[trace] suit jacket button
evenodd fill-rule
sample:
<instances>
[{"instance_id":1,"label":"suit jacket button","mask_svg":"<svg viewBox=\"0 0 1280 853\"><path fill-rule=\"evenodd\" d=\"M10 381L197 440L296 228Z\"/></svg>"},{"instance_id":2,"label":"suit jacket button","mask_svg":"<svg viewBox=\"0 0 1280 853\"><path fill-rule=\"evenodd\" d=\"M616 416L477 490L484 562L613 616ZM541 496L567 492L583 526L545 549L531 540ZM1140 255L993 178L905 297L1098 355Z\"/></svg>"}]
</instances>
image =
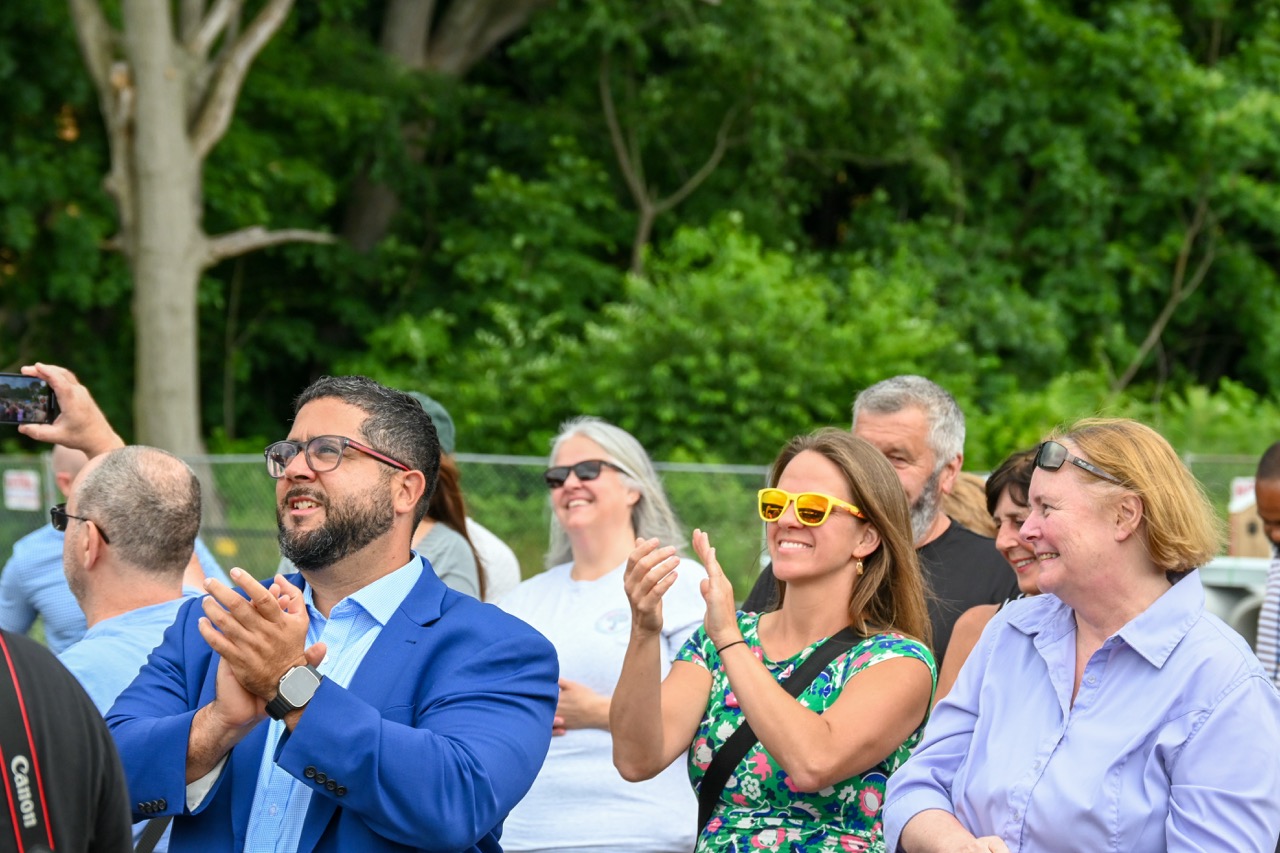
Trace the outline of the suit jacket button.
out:
<instances>
[{"instance_id":1,"label":"suit jacket button","mask_svg":"<svg viewBox=\"0 0 1280 853\"><path fill-rule=\"evenodd\" d=\"M338 786L335 780L330 779L325 783L325 787L327 790L332 792L336 790Z\"/></svg>"},{"instance_id":2,"label":"suit jacket button","mask_svg":"<svg viewBox=\"0 0 1280 853\"><path fill-rule=\"evenodd\" d=\"M324 785L328 778L326 773L321 772L317 772L314 777L314 781L319 785Z\"/></svg>"},{"instance_id":3,"label":"suit jacket button","mask_svg":"<svg viewBox=\"0 0 1280 853\"><path fill-rule=\"evenodd\" d=\"M304 771L304 776L309 779L315 778L317 772L315 766L307 766Z\"/></svg>"},{"instance_id":4,"label":"suit jacket button","mask_svg":"<svg viewBox=\"0 0 1280 853\"><path fill-rule=\"evenodd\" d=\"M335 792L337 796L342 797L348 792L346 786L338 785Z\"/></svg>"},{"instance_id":5,"label":"suit jacket button","mask_svg":"<svg viewBox=\"0 0 1280 853\"><path fill-rule=\"evenodd\" d=\"M164 811L167 807L167 800L164 798L160 798L156 803L158 811Z\"/></svg>"}]
</instances>

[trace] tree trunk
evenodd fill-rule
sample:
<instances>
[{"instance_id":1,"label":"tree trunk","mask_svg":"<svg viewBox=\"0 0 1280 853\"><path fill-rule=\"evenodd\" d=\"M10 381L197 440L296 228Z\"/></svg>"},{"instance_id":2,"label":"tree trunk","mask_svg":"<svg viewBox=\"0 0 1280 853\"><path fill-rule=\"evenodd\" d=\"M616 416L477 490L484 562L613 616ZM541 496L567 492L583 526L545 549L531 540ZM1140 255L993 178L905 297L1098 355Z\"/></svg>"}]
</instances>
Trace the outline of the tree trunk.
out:
<instances>
[{"instance_id":1,"label":"tree trunk","mask_svg":"<svg viewBox=\"0 0 1280 853\"><path fill-rule=\"evenodd\" d=\"M384 15L380 43L383 50L409 71L427 71L460 79L499 43L524 26L535 11L551 0L454 0L440 15L436 15L436 0L389 0ZM366 173L355 179L344 217L342 235L359 252L369 252L385 237L400 206L398 195L392 187L372 181ZM424 147L420 141L429 135L420 128L406 126L402 134L411 160L422 162ZM433 18L438 23L433 33Z\"/></svg>"},{"instance_id":2,"label":"tree trunk","mask_svg":"<svg viewBox=\"0 0 1280 853\"><path fill-rule=\"evenodd\" d=\"M125 0L123 5L125 48L136 92L131 172L135 219L129 254L135 289L133 308L137 334L135 414L137 441L165 448L181 456L204 453L199 420L198 339L196 294L206 246L201 226L201 170L184 127L186 75L175 45L169 0Z\"/></svg>"}]
</instances>

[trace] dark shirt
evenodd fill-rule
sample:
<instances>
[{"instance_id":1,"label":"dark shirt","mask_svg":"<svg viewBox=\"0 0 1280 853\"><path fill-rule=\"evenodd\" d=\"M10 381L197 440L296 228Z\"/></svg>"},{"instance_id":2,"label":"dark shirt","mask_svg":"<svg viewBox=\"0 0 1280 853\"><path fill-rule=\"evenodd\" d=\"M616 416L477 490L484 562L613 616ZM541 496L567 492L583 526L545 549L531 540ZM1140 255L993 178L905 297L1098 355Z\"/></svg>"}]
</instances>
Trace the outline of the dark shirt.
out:
<instances>
[{"instance_id":1,"label":"dark shirt","mask_svg":"<svg viewBox=\"0 0 1280 853\"><path fill-rule=\"evenodd\" d=\"M933 646L937 663L940 668L956 620L966 609L983 604L998 604L1019 595L1016 575L994 546L994 540L973 532L953 520L946 531L936 539L917 550L929 593L927 603L933 631ZM748 612L766 612L777 607L777 584L770 564L763 570L741 608Z\"/></svg>"},{"instance_id":2,"label":"dark shirt","mask_svg":"<svg viewBox=\"0 0 1280 853\"><path fill-rule=\"evenodd\" d=\"M46 648L24 636L3 632L27 712L44 791L55 850L95 853L122 853L133 850L127 787L115 747L100 713L75 679ZM11 814L7 804L0 811L0 853L18 850ZM0 677L10 679L10 671L0 654ZM0 713L10 713L9 700L0 703ZM5 755L13 754L11 744L5 744ZM20 738L22 753L27 751L25 738ZM34 784L30 790L38 799Z\"/></svg>"}]
</instances>

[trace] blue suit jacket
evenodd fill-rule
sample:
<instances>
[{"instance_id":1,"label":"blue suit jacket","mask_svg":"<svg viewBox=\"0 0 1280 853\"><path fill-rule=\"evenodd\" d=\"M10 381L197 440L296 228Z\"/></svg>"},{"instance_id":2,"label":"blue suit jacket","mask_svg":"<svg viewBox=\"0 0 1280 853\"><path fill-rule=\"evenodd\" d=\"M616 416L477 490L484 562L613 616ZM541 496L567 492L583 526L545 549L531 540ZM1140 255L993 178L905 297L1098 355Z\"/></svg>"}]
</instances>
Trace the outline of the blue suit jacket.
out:
<instances>
[{"instance_id":1,"label":"blue suit jacket","mask_svg":"<svg viewBox=\"0 0 1280 853\"><path fill-rule=\"evenodd\" d=\"M299 851L499 851L500 822L529 789L546 755L558 693L558 665L552 644L525 623L491 606L446 588L425 559L423 575L370 648L347 689L325 679L292 733L286 732L275 755L276 763L313 791L300 840ZM196 629L203 611L197 601L187 603L134 682L121 695L107 717L126 769L135 819L175 814L170 850L242 851L268 726L261 724L232 750L217 783L194 814L185 808L185 766L189 730L194 713L213 699L219 660Z\"/></svg>"}]
</instances>

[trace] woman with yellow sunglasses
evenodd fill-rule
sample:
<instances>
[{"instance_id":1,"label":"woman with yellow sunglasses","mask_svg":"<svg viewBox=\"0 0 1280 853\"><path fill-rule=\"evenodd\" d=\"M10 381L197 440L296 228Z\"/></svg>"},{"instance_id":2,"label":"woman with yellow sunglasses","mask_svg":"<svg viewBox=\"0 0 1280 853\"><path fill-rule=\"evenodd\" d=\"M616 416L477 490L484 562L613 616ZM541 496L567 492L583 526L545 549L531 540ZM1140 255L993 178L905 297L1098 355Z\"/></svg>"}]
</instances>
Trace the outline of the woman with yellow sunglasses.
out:
<instances>
[{"instance_id":1,"label":"woman with yellow sunglasses","mask_svg":"<svg viewBox=\"0 0 1280 853\"><path fill-rule=\"evenodd\" d=\"M690 779L704 801L697 850L883 851L880 815L885 783L921 737L936 677L923 582L913 545L908 507L899 481L887 460L872 445L843 430L829 429L790 440L771 468L770 487L759 493L757 510L766 524L769 554L783 588L780 608L764 615L735 611L733 592L705 532L694 532L694 546L707 571L701 587L708 606L703 626L689 639L663 681L659 636L663 594L674 584L679 558L656 540L639 540L629 560L624 581L632 611L631 639L610 712L615 765L631 781L649 778L687 750ZM804 664L811 657L831 660L811 677ZM745 723L752 734L725 745ZM797 682L783 686L799 670Z\"/></svg>"}]
</instances>

